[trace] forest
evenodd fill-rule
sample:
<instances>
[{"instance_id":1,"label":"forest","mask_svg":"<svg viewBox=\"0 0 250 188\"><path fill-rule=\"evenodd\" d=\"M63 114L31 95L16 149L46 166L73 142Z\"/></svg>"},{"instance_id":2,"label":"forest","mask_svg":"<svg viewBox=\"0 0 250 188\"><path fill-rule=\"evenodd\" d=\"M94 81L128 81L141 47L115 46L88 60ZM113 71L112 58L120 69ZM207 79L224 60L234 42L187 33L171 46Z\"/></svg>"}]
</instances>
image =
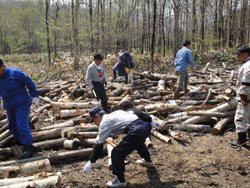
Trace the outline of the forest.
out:
<instances>
[{"instance_id":1,"label":"forest","mask_svg":"<svg viewBox=\"0 0 250 188\"><path fill-rule=\"evenodd\" d=\"M192 49L201 52L223 48L234 48L240 46L249 44L250 40L250 0L71 0L0 0L0 54L30 53L49 53L49 58L57 57L59 52L70 52L78 57L93 52L99 52L105 54L112 53L116 53L121 50L136 51L142 54L145 52L156 53L166 56L174 52L181 47L183 40L188 39L192 41Z\"/></svg>"}]
</instances>

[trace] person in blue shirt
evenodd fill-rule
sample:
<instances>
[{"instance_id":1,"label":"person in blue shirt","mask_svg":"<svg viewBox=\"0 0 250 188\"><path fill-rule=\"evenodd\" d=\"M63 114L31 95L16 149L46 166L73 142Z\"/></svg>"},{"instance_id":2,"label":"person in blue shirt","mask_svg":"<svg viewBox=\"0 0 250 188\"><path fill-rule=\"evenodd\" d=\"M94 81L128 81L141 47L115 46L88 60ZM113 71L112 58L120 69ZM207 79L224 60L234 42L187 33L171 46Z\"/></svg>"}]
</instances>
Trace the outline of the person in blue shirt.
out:
<instances>
[{"instance_id":1,"label":"person in blue shirt","mask_svg":"<svg viewBox=\"0 0 250 188\"><path fill-rule=\"evenodd\" d=\"M32 147L33 141L29 125L29 114L31 103L31 96L32 98L32 103L38 106L39 104L39 92L36 88L35 84L30 77L20 70L6 66L0 58L0 96L3 100L3 108L6 109L8 118L8 128L13 135L17 142L21 143L24 147L24 153L18 158L21 159L28 158L33 156ZM26 88L30 91L28 92Z\"/></svg>"},{"instance_id":2,"label":"person in blue shirt","mask_svg":"<svg viewBox=\"0 0 250 188\"><path fill-rule=\"evenodd\" d=\"M188 75L187 71L188 69L188 65L194 66L194 63L191 50L190 49L191 42L188 40L186 40L183 44L183 46L176 54L174 65L176 73L178 76L178 84L174 94L174 99L179 99L180 97L180 93L184 88L184 92L185 94L187 93L188 79Z\"/></svg>"},{"instance_id":3,"label":"person in blue shirt","mask_svg":"<svg viewBox=\"0 0 250 188\"><path fill-rule=\"evenodd\" d=\"M134 66L133 59L130 53L126 51L119 55L119 57L118 61L113 68L113 77L112 81L115 81L116 79L116 72L118 69L118 75L121 76L125 76L125 82L127 85L128 81L128 75L132 75L130 77L130 79L133 83L132 73Z\"/></svg>"}]
</instances>

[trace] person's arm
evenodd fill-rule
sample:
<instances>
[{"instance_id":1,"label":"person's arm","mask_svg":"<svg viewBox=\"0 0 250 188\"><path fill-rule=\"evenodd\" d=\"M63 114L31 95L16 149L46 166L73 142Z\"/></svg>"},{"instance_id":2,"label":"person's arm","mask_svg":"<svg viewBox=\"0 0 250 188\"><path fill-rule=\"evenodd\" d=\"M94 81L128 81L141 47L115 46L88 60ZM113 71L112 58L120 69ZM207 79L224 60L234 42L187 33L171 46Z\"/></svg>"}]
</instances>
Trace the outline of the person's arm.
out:
<instances>
[{"instance_id":1,"label":"person's arm","mask_svg":"<svg viewBox=\"0 0 250 188\"><path fill-rule=\"evenodd\" d=\"M192 53L189 49L187 53L188 63L193 66L194 66L194 61L193 60Z\"/></svg>"},{"instance_id":2,"label":"person's arm","mask_svg":"<svg viewBox=\"0 0 250 188\"><path fill-rule=\"evenodd\" d=\"M23 85L27 86L27 87L32 98L36 98L34 97L38 98L39 96L39 92L36 88L36 86L33 80L26 74L23 71L19 70L15 72L16 77L19 83L23 84Z\"/></svg>"},{"instance_id":3,"label":"person's arm","mask_svg":"<svg viewBox=\"0 0 250 188\"><path fill-rule=\"evenodd\" d=\"M92 68L90 65L87 70L85 79L88 85L91 89L93 88L92 79Z\"/></svg>"},{"instance_id":4,"label":"person's arm","mask_svg":"<svg viewBox=\"0 0 250 188\"><path fill-rule=\"evenodd\" d=\"M130 68L134 68L134 65L133 58L130 54Z\"/></svg>"},{"instance_id":5,"label":"person's arm","mask_svg":"<svg viewBox=\"0 0 250 188\"><path fill-rule=\"evenodd\" d=\"M245 105L246 105L250 102L248 98L248 97L250 94L250 65L249 67L245 66L242 68L244 69L243 72L241 80L242 79L241 85L239 89L239 95L241 98L241 102Z\"/></svg>"}]
</instances>

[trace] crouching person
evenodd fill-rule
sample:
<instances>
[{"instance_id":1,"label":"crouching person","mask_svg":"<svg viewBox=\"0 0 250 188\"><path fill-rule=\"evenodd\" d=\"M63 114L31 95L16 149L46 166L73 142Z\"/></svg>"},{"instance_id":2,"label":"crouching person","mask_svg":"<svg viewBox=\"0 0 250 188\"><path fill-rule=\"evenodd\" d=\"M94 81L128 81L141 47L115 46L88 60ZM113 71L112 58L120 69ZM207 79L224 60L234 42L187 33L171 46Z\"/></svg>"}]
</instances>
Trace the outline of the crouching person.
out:
<instances>
[{"instance_id":1,"label":"crouching person","mask_svg":"<svg viewBox=\"0 0 250 188\"><path fill-rule=\"evenodd\" d=\"M87 163L83 168L83 173L88 173L92 167L101 154L105 140L109 137L111 133L116 134L121 134L123 133L127 135L123 139L117 146L113 148L111 156L112 164L112 173L118 177L106 183L107 187L127 187L127 182L124 176L125 169L125 165L124 161L127 155L129 155L133 150L137 150L142 159L136 162L147 167L152 167L153 165L150 157L150 153L144 143L146 138L150 135L151 129L151 124L155 126L155 122L151 120L151 117L141 112L117 110L109 114L105 114L99 107L95 107L90 110L89 114L92 122L99 126L99 131L90 159Z\"/></svg>"}]
</instances>

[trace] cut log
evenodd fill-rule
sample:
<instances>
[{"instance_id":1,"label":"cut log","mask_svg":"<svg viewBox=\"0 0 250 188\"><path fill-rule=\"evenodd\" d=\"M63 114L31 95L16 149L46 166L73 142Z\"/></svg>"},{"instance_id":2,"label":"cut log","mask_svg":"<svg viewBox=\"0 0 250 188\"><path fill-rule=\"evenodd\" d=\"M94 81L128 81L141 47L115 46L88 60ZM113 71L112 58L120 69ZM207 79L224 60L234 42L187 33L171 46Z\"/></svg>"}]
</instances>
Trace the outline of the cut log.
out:
<instances>
[{"instance_id":1,"label":"cut log","mask_svg":"<svg viewBox=\"0 0 250 188\"><path fill-rule=\"evenodd\" d=\"M235 115L235 111L221 112L206 112L208 111L202 112L198 112L190 111L192 112L187 112L187 115L192 116L199 116L214 117L221 118L230 117Z\"/></svg>"},{"instance_id":2,"label":"cut log","mask_svg":"<svg viewBox=\"0 0 250 188\"><path fill-rule=\"evenodd\" d=\"M88 158L92 151L92 148L86 148L88 149L75 150L73 151L63 152L55 154L50 154L48 157L50 161L50 162L52 165L54 164L63 163L61 162L65 163L65 160L72 160L81 159L81 160L85 158Z\"/></svg>"},{"instance_id":3,"label":"cut log","mask_svg":"<svg viewBox=\"0 0 250 188\"><path fill-rule=\"evenodd\" d=\"M123 98L119 103L118 102L117 109L128 106L133 102L133 98L129 95L127 95L124 97Z\"/></svg>"},{"instance_id":4,"label":"cut log","mask_svg":"<svg viewBox=\"0 0 250 188\"><path fill-rule=\"evenodd\" d=\"M8 158L13 156L11 148L7 147L9 148L0 148L0 159L1 161L7 159L8 159Z\"/></svg>"},{"instance_id":5,"label":"cut log","mask_svg":"<svg viewBox=\"0 0 250 188\"><path fill-rule=\"evenodd\" d=\"M72 120L68 120L70 121L66 121L62 123L49 126L40 128L40 130L47 130L57 128L70 127L74 126L74 121Z\"/></svg>"},{"instance_id":6,"label":"cut log","mask_svg":"<svg viewBox=\"0 0 250 188\"><path fill-rule=\"evenodd\" d=\"M64 149L68 149L71 150L77 148L79 146L80 140L77 138L76 138L72 140L65 140L63 144Z\"/></svg>"},{"instance_id":7,"label":"cut log","mask_svg":"<svg viewBox=\"0 0 250 188\"><path fill-rule=\"evenodd\" d=\"M84 108L90 108L98 105L98 102L96 101L91 101L82 103L70 102L62 103L64 102L51 102L51 105L54 107L62 109L81 108L79 109Z\"/></svg>"},{"instance_id":8,"label":"cut log","mask_svg":"<svg viewBox=\"0 0 250 188\"><path fill-rule=\"evenodd\" d=\"M207 111L208 112L223 112L233 110L236 108L237 104L237 103L236 99L234 99L229 102L225 103L214 108ZM193 124L197 123L202 122L205 120L207 120L207 117L204 117L197 116L190 118L183 122L183 124Z\"/></svg>"},{"instance_id":9,"label":"cut log","mask_svg":"<svg viewBox=\"0 0 250 188\"><path fill-rule=\"evenodd\" d=\"M20 163L15 165L9 166L0 167L0 178L11 178L19 176L25 176L32 175L36 173L43 172L49 172L53 169L52 168L48 159L43 159L41 160L24 163Z\"/></svg>"},{"instance_id":10,"label":"cut log","mask_svg":"<svg viewBox=\"0 0 250 188\"><path fill-rule=\"evenodd\" d=\"M89 112L89 109L75 109L71 110L60 110L60 111L59 113L61 118L66 117L72 117L84 114Z\"/></svg>"},{"instance_id":11,"label":"cut log","mask_svg":"<svg viewBox=\"0 0 250 188\"><path fill-rule=\"evenodd\" d=\"M51 186L60 188L61 186L61 174L60 172L54 173L46 173L44 172L36 175L25 177L16 178L12 178L4 179L0 180L0 184L1 188L3 186L10 188L33 187L51 187Z\"/></svg>"},{"instance_id":12,"label":"cut log","mask_svg":"<svg viewBox=\"0 0 250 188\"><path fill-rule=\"evenodd\" d=\"M4 147L14 139L14 137L15 136L11 135L9 136L4 139L0 141L0 148L3 147Z\"/></svg>"},{"instance_id":13,"label":"cut log","mask_svg":"<svg viewBox=\"0 0 250 188\"><path fill-rule=\"evenodd\" d=\"M4 140L6 138L11 135L10 131L8 129L6 130L1 134L0 135L0 141Z\"/></svg>"},{"instance_id":14,"label":"cut log","mask_svg":"<svg viewBox=\"0 0 250 188\"><path fill-rule=\"evenodd\" d=\"M96 139L95 138L91 138L89 139L80 139L80 143L78 143L82 146L89 147L92 147L95 143L96 145Z\"/></svg>"},{"instance_id":15,"label":"cut log","mask_svg":"<svg viewBox=\"0 0 250 188\"><path fill-rule=\"evenodd\" d=\"M63 144L66 139L67 138L57 138L59 139L48 140L39 142L33 143L33 146L39 150L52 149L59 148L63 147Z\"/></svg>"},{"instance_id":16,"label":"cut log","mask_svg":"<svg viewBox=\"0 0 250 188\"><path fill-rule=\"evenodd\" d=\"M225 118L220 121L212 128L211 129L211 133L214 135L219 135L224 129L227 125L228 123L233 122L233 120L234 116L229 117Z\"/></svg>"},{"instance_id":17,"label":"cut log","mask_svg":"<svg viewBox=\"0 0 250 188\"><path fill-rule=\"evenodd\" d=\"M155 130L150 132L152 133L151 134L155 137L162 141L167 143L171 143L171 139L168 137L162 134Z\"/></svg>"},{"instance_id":18,"label":"cut log","mask_svg":"<svg viewBox=\"0 0 250 188\"><path fill-rule=\"evenodd\" d=\"M167 110L169 110L174 109L178 107L178 105L174 100L170 101L172 100L168 101L167 103L163 103L153 104L147 105L145 106L145 110L148 111L156 110L160 108L165 108L167 112Z\"/></svg>"},{"instance_id":19,"label":"cut log","mask_svg":"<svg viewBox=\"0 0 250 188\"><path fill-rule=\"evenodd\" d=\"M193 124L187 124L181 123L183 124L173 124L169 125L171 126L171 129L176 130L178 130L190 132L203 132L205 133L210 132L210 127L209 125ZM161 128L164 130L164 127ZM170 127L166 127L167 129Z\"/></svg>"},{"instance_id":20,"label":"cut log","mask_svg":"<svg viewBox=\"0 0 250 188\"><path fill-rule=\"evenodd\" d=\"M67 133L67 137L70 138L76 138L74 137L83 138L96 138L96 137L98 134L98 132L80 132L70 131Z\"/></svg>"}]
</instances>

